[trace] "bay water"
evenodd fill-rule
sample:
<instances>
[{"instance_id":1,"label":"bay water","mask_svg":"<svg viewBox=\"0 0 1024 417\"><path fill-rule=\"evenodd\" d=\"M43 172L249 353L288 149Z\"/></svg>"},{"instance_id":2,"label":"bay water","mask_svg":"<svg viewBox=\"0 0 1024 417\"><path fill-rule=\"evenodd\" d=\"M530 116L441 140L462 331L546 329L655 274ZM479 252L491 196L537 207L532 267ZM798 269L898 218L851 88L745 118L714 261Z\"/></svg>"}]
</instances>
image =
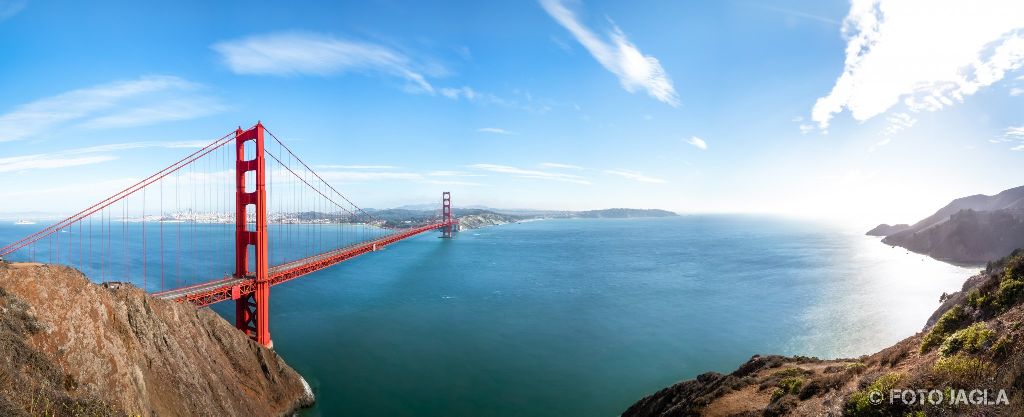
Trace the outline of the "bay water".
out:
<instances>
[{"instance_id":1,"label":"bay water","mask_svg":"<svg viewBox=\"0 0 1024 417\"><path fill-rule=\"evenodd\" d=\"M277 352L308 380L317 398L316 406L303 412L305 416L616 416L640 398L673 383L709 371L730 372L755 354L809 355L826 358L851 357L872 353L920 330L943 292L956 291L977 269L954 266L886 245L860 231L819 223L771 217L731 215L694 215L659 219L571 219L535 221L464 231L449 241L428 233L273 288L270 301L271 333ZM0 243L11 241L26 229L6 223L0 226ZM233 322L233 306L223 302L212 309Z\"/></svg>"}]
</instances>

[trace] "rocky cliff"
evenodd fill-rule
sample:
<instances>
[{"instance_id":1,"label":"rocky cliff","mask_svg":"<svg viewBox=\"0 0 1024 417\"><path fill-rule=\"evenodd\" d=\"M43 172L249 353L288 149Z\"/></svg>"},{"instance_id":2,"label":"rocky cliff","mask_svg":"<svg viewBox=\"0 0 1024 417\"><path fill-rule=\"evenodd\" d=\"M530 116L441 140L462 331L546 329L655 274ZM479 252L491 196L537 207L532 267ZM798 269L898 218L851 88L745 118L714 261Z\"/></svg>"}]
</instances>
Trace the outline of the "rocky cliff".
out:
<instances>
[{"instance_id":1,"label":"rocky cliff","mask_svg":"<svg viewBox=\"0 0 1024 417\"><path fill-rule=\"evenodd\" d=\"M108 288L90 283L81 273L66 267L32 264L0 264L0 416L41 415L279 416L289 414L313 401L307 383L275 353L253 342L212 311L152 298L135 287Z\"/></svg>"},{"instance_id":2,"label":"rocky cliff","mask_svg":"<svg viewBox=\"0 0 1024 417\"><path fill-rule=\"evenodd\" d=\"M885 224L880 224L866 233L866 235L873 236L880 236L884 237L896 233L901 232L910 228L910 225L906 224L897 224L893 225Z\"/></svg>"},{"instance_id":3,"label":"rocky cliff","mask_svg":"<svg viewBox=\"0 0 1024 417\"><path fill-rule=\"evenodd\" d=\"M825 360L803 357L755 356L729 375L709 372L666 388L638 401L622 414L627 417L670 416L930 416L1021 416L1024 402L1024 269L1024 251L1017 251L1011 256L993 263L982 273L967 280L960 292L947 296L923 331L875 354L844 360ZM934 404L922 394L904 401L903 392L924 389L933 399L942 394L941 404ZM895 389L900 398L890 399Z\"/></svg>"}]
</instances>

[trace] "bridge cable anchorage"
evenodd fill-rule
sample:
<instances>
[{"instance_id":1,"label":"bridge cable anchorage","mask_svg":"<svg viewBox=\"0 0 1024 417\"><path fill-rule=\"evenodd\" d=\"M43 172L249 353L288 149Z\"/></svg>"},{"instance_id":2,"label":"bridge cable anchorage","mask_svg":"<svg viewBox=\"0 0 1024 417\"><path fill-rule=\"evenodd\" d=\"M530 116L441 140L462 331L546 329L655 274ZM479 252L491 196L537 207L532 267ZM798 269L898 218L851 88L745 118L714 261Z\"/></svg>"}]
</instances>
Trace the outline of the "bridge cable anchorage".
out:
<instances>
[{"instance_id":1,"label":"bridge cable anchorage","mask_svg":"<svg viewBox=\"0 0 1024 417\"><path fill-rule=\"evenodd\" d=\"M245 130L240 128L212 141L162 169L69 216L0 248L0 256L7 260L58 263L72 266L112 287L131 285L153 292L155 297L202 306L229 300L236 302L236 326L264 346L272 346L269 330L269 288L432 230L440 230L448 238L458 223L452 216L449 192L444 192L439 216L429 216L413 224L392 224L357 205L259 123ZM264 132L275 140L263 141Z\"/></svg>"}]
</instances>

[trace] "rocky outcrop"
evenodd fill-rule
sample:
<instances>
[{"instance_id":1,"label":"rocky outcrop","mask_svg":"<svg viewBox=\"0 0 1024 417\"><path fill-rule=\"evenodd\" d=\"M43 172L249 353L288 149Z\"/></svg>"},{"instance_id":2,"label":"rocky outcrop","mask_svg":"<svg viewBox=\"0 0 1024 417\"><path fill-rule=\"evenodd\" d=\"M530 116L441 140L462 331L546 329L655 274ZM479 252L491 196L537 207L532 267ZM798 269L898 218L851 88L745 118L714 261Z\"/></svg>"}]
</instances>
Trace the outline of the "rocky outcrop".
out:
<instances>
[{"instance_id":1,"label":"rocky outcrop","mask_svg":"<svg viewBox=\"0 0 1024 417\"><path fill-rule=\"evenodd\" d=\"M893 225L885 224L880 224L866 233L866 235L873 236L879 236L883 237L909 229L911 225L905 224L897 224Z\"/></svg>"},{"instance_id":2,"label":"rocky outcrop","mask_svg":"<svg viewBox=\"0 0 1024 417\"><path fill-rule=\"evenodd\" d=\"M66 267L34 264L12 264L0 262L0 310L5 313L0 348L17 353L0 356L0 415L47 415L273 416L288 415L313 401L307 383L273 351L256 344L211 310L152 298L135 287L108 288L90 283L80 272Z\"/></svg>"},{"instance_id":3,"label":"rocky outcrop","mask_svg":"<svg viewBox=\"0 0 1024 417\"><path fill-rule=\"evenodd\" d=\"M964 264L983 264L987 261L1003 257L1015 248L1024 247L1024 186L1003 191L993 196L977 195L956 199L930 216L908 227L880 225L867 234L886 236L883 242L890 245L898 246L945 261Z\"/></svg>"},{"instance_id":4,"label":"rocky outcrop","mask_svg":"<svg viewBox=\"0 0 1024 417\"><path fill-rule=\"evenodd\" d=\"M825 360L803 357L755 356L730 374L706 373L666 388L638 401L621 415L628 417L716 416L1019 416L1024 397L1024 307L1024 251L1018 251L1007 258L994 262L980 274L967 280L960 292L944 296L942 304L921 332L877 353L854 359ZM939 390L944 397L942 404L933 404L920 396L905 403L901 397L890 402L891 392L920 390Z\"/></svg>"},{"instance_id":5,"label":"rocky outcrop","mask_svg":"<svg viewBox=\"0 0 1024 417\"><path fill-rule=\"evenodd\" d=\"M482 212L482 213L463 215L465 216L458 217L459 227L462 230L475 229L490 226L500 225L512 223L519 221L519 217L489 212Z\"/></svg>"}]
</instances>

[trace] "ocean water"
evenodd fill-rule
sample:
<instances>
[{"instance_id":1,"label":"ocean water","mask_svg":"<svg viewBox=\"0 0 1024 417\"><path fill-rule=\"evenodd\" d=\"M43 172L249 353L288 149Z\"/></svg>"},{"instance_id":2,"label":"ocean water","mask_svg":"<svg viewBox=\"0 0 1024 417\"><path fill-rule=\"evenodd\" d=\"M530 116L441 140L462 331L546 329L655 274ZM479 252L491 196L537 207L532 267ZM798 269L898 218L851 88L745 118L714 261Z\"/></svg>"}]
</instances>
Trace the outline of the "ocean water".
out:
<instances>
[{"instance_id":1,"label":"ocean water","mask_svg":"<svg viewBox=\"0 0 1024 417\"><path fill-rule=\"evenodd\" d=\"M755 216L685 216L665 219L545 220L466 231L449 241L426 234L274 288L270 299L271 333L277 351L308 380L317 397L317 405L302 414L310 416L616 416L640 398L670 384L707 371L729 372L756 353L802 354L829 358L852 357L874 352L920 330L942 293L954 291L978 268L962 268L887 246L857 230L842 229L824 224ZM233 321L233 306L224 304L213 309ZM13 234L10 224L0 226L0 243Z\"/></svg>"}]
</instances>

